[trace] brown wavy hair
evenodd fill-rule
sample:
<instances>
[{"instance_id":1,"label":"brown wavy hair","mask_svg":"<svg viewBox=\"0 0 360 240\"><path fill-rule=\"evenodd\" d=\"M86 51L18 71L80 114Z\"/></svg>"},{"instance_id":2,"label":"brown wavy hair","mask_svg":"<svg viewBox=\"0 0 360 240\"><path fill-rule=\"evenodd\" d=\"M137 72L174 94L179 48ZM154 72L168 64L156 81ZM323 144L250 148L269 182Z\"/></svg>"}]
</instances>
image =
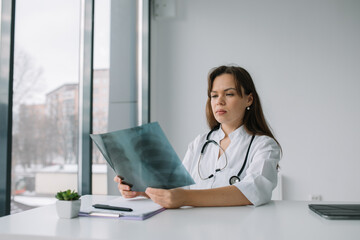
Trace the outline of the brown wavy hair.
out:
<instances>
[{"instance_id":1,"label":"brown wavy hair","mask_svg":"<svg viewBox=\"0 0 360 240\"><path fill-rule=\"evenodd\" d=\"M255 135L264 135L268 136L272 138L280 145L274 136L272 132L265 119L262 108L261 103L254 84L252 79L250 75L244 68L237 66L221 66L211 69L208 75L208 97L206 105L206 114L208 126L213 129L221 124L215 119L212 109L211 104L211 93L213 85L215 78L223 74L230 74L234 77L236 89L238 94L243 98L243 92L247 95L252 94L253 98L252 104L249 110L245 110L245 114L243 119L243 123L246 129L250 134Z\"/></svg>"}]
</instances>

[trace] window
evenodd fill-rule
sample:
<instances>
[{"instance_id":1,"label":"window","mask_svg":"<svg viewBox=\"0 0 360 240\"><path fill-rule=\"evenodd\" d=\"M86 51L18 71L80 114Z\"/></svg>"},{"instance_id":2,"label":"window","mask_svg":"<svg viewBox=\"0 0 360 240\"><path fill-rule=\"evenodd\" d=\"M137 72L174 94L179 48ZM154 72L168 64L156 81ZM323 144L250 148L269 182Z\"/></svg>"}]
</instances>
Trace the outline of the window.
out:
<instances>
[{"instance_id":1,"label":"window","mask_svg":"<svg viewBox=\"0 0 360 240\"><path fill-rule=\"evenodd\" d=\"M54 202L54 196L57 191L70 188L77 190L78 146L79 130L78 126L79 118L79 83L79 60L80 0L16 0L16 6L15 33L13 99L12 170L12 193L11 212L13 213Z\"/></svg>"},{"instance_id":2,"label":"window","mask_svg":"<svg viewBox=\"0 0 360 240\"><path fill-rule=\"evenodd\" d=\"M95 1L94 37L94 48L93 93L93 133L102 133L107 132L108 128L109 91L109 74L110 30L110 0L102 0L100 1ZM92 156L93 164L92 171L93 169L92 182L92 194L107 194L107 163L93 142L92 146L93 152Z\"/></svg>"},{"instance_id":3,"label":"window","mask_svg":"<svg viewBox=\"0 0 360 240\"><path fill-rule=\"evenodd\" d=\"M55 192L69 188L77 190L78 186L81 194L91 193L91 184L93 194L107 194L106 174L107 164L95 146L91 154L89 133L100 133L108 131L109 78L110 28L110 0L93 1L73 0L0 0L1 20L0 28L1 34L1 67L0 84L1 90L0 107L0 143L0 191L5 194L0 194L0 217L9 214L10 198L11 196L11 212L14 213L35 207L53 203ZM132 20L136 17L133 11L127 15L128 8L123 13ZM130 2L129 9L134 10L135 2ZM136 54L132 51L128 56ZM89 158L93 158L92 164ZM93 183L89 182L93 177Z\"/></svg>"}]
</instances>

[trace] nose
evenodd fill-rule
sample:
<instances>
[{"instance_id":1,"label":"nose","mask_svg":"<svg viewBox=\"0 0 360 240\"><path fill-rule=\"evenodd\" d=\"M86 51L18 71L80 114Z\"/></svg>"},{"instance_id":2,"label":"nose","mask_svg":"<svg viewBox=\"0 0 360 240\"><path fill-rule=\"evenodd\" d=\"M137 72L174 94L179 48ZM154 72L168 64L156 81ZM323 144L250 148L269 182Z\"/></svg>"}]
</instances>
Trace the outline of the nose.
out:
<instances>
[{"instance_id":1,"label":"nose","mask_svg":"<svg viewBox=\"0 0 360 240\"><path fill-rule=\"evenodd\" d=\"M217 99L216 105L217 104L218 105L224 105L225 103L225 97L223 95L219 95Z\"/></svg>"}]
</instances>

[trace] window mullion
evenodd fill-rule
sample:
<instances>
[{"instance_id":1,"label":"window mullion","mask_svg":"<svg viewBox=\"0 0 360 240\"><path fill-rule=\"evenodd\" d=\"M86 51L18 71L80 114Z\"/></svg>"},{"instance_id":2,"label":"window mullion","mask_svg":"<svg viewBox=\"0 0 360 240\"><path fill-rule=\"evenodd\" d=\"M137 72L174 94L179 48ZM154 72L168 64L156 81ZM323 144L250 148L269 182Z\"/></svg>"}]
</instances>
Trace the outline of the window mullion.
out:
<instances>
[{"instance_id":1,"label":"window mullion","mask_svg":"<svg viewBox=\"0 0 360 240\"><path fill-rule=\"evenodd\" d=\"M93 62L93 52L94 20L94 0L81 0L81 22L80 55L80 66L79 99L79 154L78 158L79 168L78 180L79 178L78 188L81 195L92 193L92 146L90 137L90 133L92 133L92 102Z\"/></svg>"},{"instance_id":2,"label":"window mullion","mask_svg":"<svg viewBox=\"0 0 360 240\"><path fill-rule=\"evenodd\" d=\"M1 13L0 45L0 52L0 217L11 214L10 213L11 183L11 175L12 127L12 112L13 80L13 70L14 48L14 32L15 10L15 0L2 0Z\"/></svg>"}]
</instances>

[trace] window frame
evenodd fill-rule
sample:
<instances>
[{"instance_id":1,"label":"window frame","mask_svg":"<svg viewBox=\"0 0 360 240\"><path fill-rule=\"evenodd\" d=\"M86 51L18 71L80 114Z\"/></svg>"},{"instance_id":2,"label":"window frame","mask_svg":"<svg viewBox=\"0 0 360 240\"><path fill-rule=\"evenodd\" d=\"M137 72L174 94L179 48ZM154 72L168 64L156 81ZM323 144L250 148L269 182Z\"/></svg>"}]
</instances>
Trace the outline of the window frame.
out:
<instances>
[{"instance_id":1,"label":"window frame","mask_svg":"<svg viewBox=\"0 0 360 240\"><path fill-rule=\"evenodd\" d=\"M81 29L82 29L80 41L80 64L79 99L79 139L78 172L78 191L81 195L92 194L92 143L89 135L92 133L93 98L93 59L94 37L94 12L95 0L81 0Z\"/></svg>"},{"instance_id":2,"label":"window frame","mask_svg":"<svg viewBox=\"0 0 360 240\"><path fill-rule=\"evenodd\" d=\"M15 0L1 0L1 29L0 38L0 70L1 68L0 77L0 216L10 215L11 191L11 166L12 136L12 122L13 84L13 71L14 49L14 30L15 8Z\"/></svg>"}]
</instances>

